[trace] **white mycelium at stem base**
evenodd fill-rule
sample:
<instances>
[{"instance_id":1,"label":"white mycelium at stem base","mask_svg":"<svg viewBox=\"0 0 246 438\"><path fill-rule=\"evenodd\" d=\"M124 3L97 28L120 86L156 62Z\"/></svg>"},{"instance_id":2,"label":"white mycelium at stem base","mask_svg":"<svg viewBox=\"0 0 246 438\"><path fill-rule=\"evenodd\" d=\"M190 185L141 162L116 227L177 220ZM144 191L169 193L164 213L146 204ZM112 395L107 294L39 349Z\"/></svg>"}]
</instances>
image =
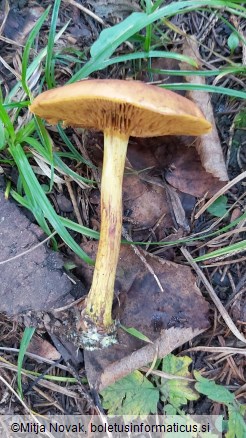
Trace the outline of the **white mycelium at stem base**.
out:
<instances>
[{"instance_id":1,"label":"white mycelium at stem base","mask_svg":"<svg viewBox=\"0 0 246 438\"><path fill-rule=\"evenodd\" d=\"M114 285L120 247L122 223L122 184L128 141L128 136L120 133L111 129L106 129L104 133L104 152L103 167L101 183L101 224L100 237L93 278L91 288L87 300L86 308L82 316L88 316L91 321L106 333L111 329L113 324L111 312L114 294Z\"/></svg>"}]
</instances>

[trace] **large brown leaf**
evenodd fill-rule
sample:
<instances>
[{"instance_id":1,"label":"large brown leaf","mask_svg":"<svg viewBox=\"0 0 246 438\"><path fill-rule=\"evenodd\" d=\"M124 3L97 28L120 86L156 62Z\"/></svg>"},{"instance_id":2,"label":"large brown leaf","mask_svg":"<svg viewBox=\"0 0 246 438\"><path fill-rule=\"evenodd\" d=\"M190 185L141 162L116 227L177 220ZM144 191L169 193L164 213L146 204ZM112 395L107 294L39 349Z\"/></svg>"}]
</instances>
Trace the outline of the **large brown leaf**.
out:
<instances>
[{"instance_id":1,"label":"large brown leaf","mask_svg":"<svg viewBox=\"0 0 246 438\"><path fill-rule=\"evenodd\" d=\"M133 327L149 338L154 344L148 345L143 341L130 335L120 328L118 330L119 343L105 350L86 352L87 366L87 371L90 383L98 389L113 382L141 366L146 365L154 359L155 355L162 357L180 345L208 328L208 306L195 283L195 279L189 267L180 265L164 260L140 250L135 251L130 245L125 244L121 246L120 256L117 271L115 289L117 298L114 303L113 314L114 318L120 321L123 326ZM78 260L81 266L84 279L88 289L91 283L94 268L89 266ZM83 247L93 258L97 251L97 242L89 242ZM162 342L164 338L168 340L168 345L163 346Z\"/></svg>"}]
</instances>

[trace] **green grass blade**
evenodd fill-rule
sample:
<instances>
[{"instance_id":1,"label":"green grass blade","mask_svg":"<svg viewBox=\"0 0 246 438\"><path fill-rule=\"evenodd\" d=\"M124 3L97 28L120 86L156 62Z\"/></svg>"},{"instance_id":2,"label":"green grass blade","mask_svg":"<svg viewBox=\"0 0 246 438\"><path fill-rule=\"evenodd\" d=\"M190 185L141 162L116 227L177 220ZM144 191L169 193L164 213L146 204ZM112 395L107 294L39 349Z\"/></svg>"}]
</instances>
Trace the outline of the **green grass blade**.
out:
<instances>
[{"instance_id":1,"label":"green grass blade","mask_svg":"<svg viewBox=\"0 0 246 438\"><path fill-rule=\"evenodd\" d=\"M27 186L31 192L32 197L37 203L40 207L44 215L65 243L80 257L87 263L94 264L91 258L87 256L87 255L74 240L68 232L61 222L59 217L56 213L45 194L40 185L26 157L24 152L18 143L15 147L11 147L10 151L17 165L20 174L23 181L25 181Z\"/></svg>"},{"instance_id":2,"label":"green grass blade","mask_svg":"<svg viewBox=\"0 0 246 438\"><path fill-rule=\"evenodd\" d=\"M46 10L41 16L31 31L29 36L26 42L23 54L22 61L22 76L21 83L22 81L22 86L27 95L30 95L30 90L29 90L27 81L28 81L27 69L30 53L31 48L36 37L38 33L46 19L49 13L50 7L50 5Z\"/></svg>"},{"instance_id":3,"label":"green grass blade","mask_svg":"<svg viewBox=\"0 0 246 438\"><path fill-rule=\"evenodd\" d=\"M95 166L89 161L85 159L84 158L78 151L71 142L69 138L67 136L60 123L58 123L57 128L60 135L62 139L69 149L73 155L76 160L85 164L89 167L91 168L95 168L97 166Z\"/></svg>"},{"instance_id":4,"label":"green grass blade","mask_svg":"<svg viewBox=\"0 0 246 438\"><path fill-rule=\"evenodd\" d=\"M47 53L47 47L45 47L45 48L41 50L28 67L27 70L26 77L26 81L30 80L29 79L36 70L44 58L46 57ZM18 81L14 87L11 90L6 97L4 103L7 104L11 102L11 101L18 92L21 89L22 85L21 81ZM55 37L55 42L59 39L66 29L69 24L69 22L67 22L57 34Z\"/></svg>"},{"instance_id":5,"label":"green grass blade","mask_svg":"<svg viewBox=\"0 0 246 438\"><path fill-rule=\"evenodd\" d=\"M6 109L24 108L28 106L29 104L30 106L30 101L28 100L26 101L16 102L5 104L3 104L3 107Z\"/></svg>"},{"instance_id":6,"label":"green grass blade","mask_svg":"<svg viewBox=\"0 0 246 438\"><path fill-rule=\"evenodd\" d=\"M56 28L58 16L61 0L55 0L53 9L52 14L50 29L47 46L47 52L45 68L45 77L48 88L51 88L55 86L55 81L53 71L54 69L52 65L53 51L55 38Z\"/></svg>"},{"instance_id":7,"label":"green grass blade","mask_svg":"<svg viewBox=\"0 0 246 438\"><path fill-rule=\"evenodd\" d=\"M99 232L96 231L88 228L77 223L76 223L69 219L64 217L60 217L61 222L65 227L69 229L77 232L81 234L94 239L99 240L100 235Z\"/></svg>"},{"instance_id":8,"label":"green grass blade","mask_svg":"<svg viewBox=\"0 0 246 438\"><path fill-rule=\"evenodd\" d=\"M33 148L44 158L49 162L50 162L50 159L49 154L47 151L39 141L32 137L26 137L25 140L26 144L27 143Z\"/></svg>"},{"instance_id":9,"label":"green grass blade","mask_svg":"<svg viewBox=\"0 0 246 438\"><path fill-rule=\"evenodd\" d=\"M21 143L26 140L25 139L25 138L33 134L35 130L35 122L33 118L30 122L18 130L18 132L16 132L16 141L17 143Z\"/></svg>"},{"instance_id":10,"label":"green grass blade","mask_svg":"<svg viewBox=\"0 0 246 438\"><path fill-rule=\"evenodd\" d=\"M194 84L178 83L173 83L175 84L170 84L160 85L161 88L163 88L171 90L194 90L194 91L198 90L203 92L207 92L223 94L226 95L239 98L246 99L246 92L236 90L219 86L205 85Z\"/></svg>"},{"instance_id":11,"label":"green grass blade","mask_svg":"<svg viewBox=\"0 0 246 438\"><path fill-rule=\"evenodd\" d=\"M59 168L66 174L69 176L70 176L75 180L81 181L82 183L89 184L94 184L95 182L95 181L85 178L78 174L72 170L64 163L56 152L54 152L54 165Z\"/></svg>"},{"instance_id":12,"label":"green grass blade","mask_svg":"<svg viewBox=\"0 0 246 438\"><path fill-rule=\"evenodd\" d=\"M19 396L23 399L22 381L21 376L22 367L25 354L36 328L32 327L26 327L24 331L20 346L18 357L17 366L17 378L18 390Z\"/></svg>"},{"instance_id":13,"label":"green grass blade","mask_svg":"<svg viewBox=\"0 0 246 438\"><path fill-rule=\"evenodd\" d=\"M236 73L246 74L246 67L242 65L243 66L235 67L231 67L223 69L211 70L168 70L151 68L150 71L153 73L157 73L163 75L187 76L203 76L207 77L214 76L230 74L238 74Z\"/></svg>"},{"instance_id":14,"label":"green grass blade","mask_svg":"<svg viewBox=\"0 0 246 438\"><path fill-rule=\"evenodd\" d=\"M41 141L49 156L50 161L52 164L53 160L53 143L51 138L41 118L37 116L34 116L34 118L37 130L38 133Z\"/></svg>"},{"instance_id":15,"label":"green grass blade","mask_svg":"<svg viewBox=\"0 0 246 438\"><path fill-rule=\"evenodd\" d=\"M193 67L197 67L197 62L193 59L187 56L173 52L161 51L151 51L147 52L141 52L133 53L116 57L103 61L100 68L102 69L114 64L124 62L140 59L162 58L175 59L179 61L187 63L193 66Z\"/></svg>"},{"instance_id":16,"label":"green grass blade","mask_svg":"<svg viewBox=\"0 0 246 438\"><path fill-rule=\"evenodd\" d=\"M221 256L225 258L230 256L232 254L244 251L246 250L246 240L242 240L242 241L227 246L198 257L193 259L196 261L202 261L217 257L221 257Z\"/></svg>"},{"instance_id":17,"label":"green grass blade","mask_svg":"<svg viewBox=\"0 0 246 438\"><path fill-rule=\"evenodd\" d=\"M15 133L14 128L9 116L2 103L0 103L0 119L3 125L7 131L9 135L12 140L13 142L15 138Z\"/></svg>"},{"instance_id":18,"label":"green grass blade","mask_svg":"<svg viewBox=\"0 0 246 438\"><path fill-rule=\"evenodd\" d=\"M3 122L0 119L0 151L4 149L5 147L5 130Z\"/></svg>"},{"instance_id":19,"label":"green grass blade","mask_svg":"<svg viewBox=\"0 0 246 438\"><path fill-rule=\"evenodd\" d=\"M202 0L191 1L188 0L184 1L175 2L156 10L150 14L147 14L143 12L134 12L123 21L110 28L104 29L97 40L91 48L91 59L67 82L69 83L77 81L86 77L92 73L102 68L102 63L110 58L110 57L120 45L131 38L135 34L144 28L158 20L162 19L166 17L171 17L179 13L191 12L191 11L210 7L215 9L224 8L231 8L230 11L233 11L235 15L246 16L246 9L238 4L224 0L207 0L205 5Z\"/></svg>"}]
</instances>

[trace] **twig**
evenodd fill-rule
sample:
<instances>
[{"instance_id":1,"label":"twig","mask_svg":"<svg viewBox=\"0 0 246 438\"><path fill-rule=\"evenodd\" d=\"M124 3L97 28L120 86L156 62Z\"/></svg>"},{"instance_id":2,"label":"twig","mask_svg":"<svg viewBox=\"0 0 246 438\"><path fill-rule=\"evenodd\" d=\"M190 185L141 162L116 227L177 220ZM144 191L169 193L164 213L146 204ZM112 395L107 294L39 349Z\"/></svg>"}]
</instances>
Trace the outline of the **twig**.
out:
<instances>
[{"instance_id":1,"label":"twig","mask_svg":"<svg viewBox=\"0 0 246 438\"><path fill-rule=\"evenodd\" d=\"M207 290L212 300L216 306L222 317L233 334L241 341L246 344L246 340L244 336L241 334L237 328L226 310L222 304L220 300L216 294L213 288L199 267L193 259L189 252L183 247L181 247L181 250L183 254L186 258L187 260L196 272L200 279L203 283Z\"/></svg>"},{"instance_id":2,"label":"twig","mask_svg":"<svg viewBox=\"0 0 246 438\"><path fill-rule=\"evenodd\" d=\"M90 10L74 0L62 0L65 1L67 3L71 4L71 5L76 7L86 14L90 16L100 23L101 24L105 26L105 22L98 16Z\"/></svg>"},{"instance_id":3,"label":"twig","mask_svg":"<svg viewBox=\"0 0 246 438\"><path fill-rule=\"evenodd\" d=\"M75 215L79 224L83 226L84 225L80 214L76 200L74 194L71 183L68 177L64 176L65 181L69 194L74 210Z\"/></svg>"},{"instance_id":4,"label":"twig","mask_svg":"<svg viewBox=\"0 0 246 438\"><path fill-rule=\"evenodd\" d=\"M15 396L27 411L32 418L34 419L35 423L38 423L40 426L41 424L38 419L32 412L24 402L19 396L16 392L2 376L0 376L0 379L8 388ZM46 435L51 438L54 438L54 436L47 431L48 432L44 432L45 434Z\"/></svg>"},{"instance_id":5,"label":"twig","mask_svg":"<svg viewBox=\"0 0 246 438\"><path fill-rule=\"evenodd\" d=\"M198 347L193 347L182 351L182 354L185 354L189 352L198 351L211 352L215 353L219 352L224 354L226 355L237 354L246 355L246 349L241 348L223 347L218 347L200 346L196 346Z\"/></svg>"},{"instance_id":6,"label":"twig","mask_svg":"<svg viewBox=\"0 0 246 438\"><path fill-rule=\"evenodd\" d=\"M29 253L33 251L38 248L38 247L42 245L53 237L57 232L58 231L54 231L52 234L42 241L36 245L35 245L27 250L17 255L6 260L0 261L0 265L2 265L9 262L14 260L20 257L24 256Z\"/></svg>"},{"instance_id":7,"label":"twig","mask_svg":"<svg viewBox=\"0 0 246 438\"><path fill-rule=\"evenodd\" d=\"M246 178L246 171L245 171L239 175L229 182L223 187L206 203L198 212L195 216L195 219L198 219L204 212L216 199L227 191L234 185L245 178Z\"/></svg>"}]
</instances>

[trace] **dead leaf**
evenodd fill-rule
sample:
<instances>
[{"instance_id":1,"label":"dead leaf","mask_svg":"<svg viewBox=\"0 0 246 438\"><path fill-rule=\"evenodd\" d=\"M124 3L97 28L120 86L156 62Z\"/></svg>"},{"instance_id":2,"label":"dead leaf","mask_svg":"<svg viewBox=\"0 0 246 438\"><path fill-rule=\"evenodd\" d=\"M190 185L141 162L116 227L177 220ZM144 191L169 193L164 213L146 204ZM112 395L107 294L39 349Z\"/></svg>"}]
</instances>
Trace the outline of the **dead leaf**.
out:
<instances>
[{"instance_id":1,"label":"dead leaf","mask_svg":"<svg viewBox=\"0 0 246 438\"><path fill-rule=\"evenodd\" d=\"M44 8L40 6L35 6L37 7L25 8L21 13L16 11L12 9L9 12L3 28L3 34L8 38L19 43L23 45L28 35L36 23L38 19L42 14L44 12Z\"/></svg>"},{"instance_id":2,"label":"dead leaf","mask_svg":"<svg viewBox=\"0 0 246 438\"><path fill-rule=\"evenodd\" d=\"M121 246L120 256L117 270L115 288L117 298L114 303L113 314L115 319L119 320L126 327L133 327L149 338L155 344L149 349L144 342L119 329L118 334L119 343L103 351L86 352L87 365L90 382L98 388L102 388L132 371L151 362L156 354L156 348L159 348L158 357L162 357L180 345L208 328L208 306L195 283L195 279L189 267L175 264L152 255L138 249L142 257L137 256L132 247L126 244ZM85 282L89 289L94 269L80 261ZM97 242L88 242L83 247L91 257L95 256L97 249ZM169 342L163 345L164 338ZM159 289L161 284L163 290Z\"/></svg>"},{"instance_id":3,"label":"dead leaf","mask_svg":"<svg viewBox=\"0 0 246 438\"><path fill-rule=\"evenodd\" d=\"M89 0L87 3L91 4L96 13L99 17L103 17L109 19L114 19L121 20L129 16L132 12L141 11L141 9L137 1L131 0L119 0L116 2L113 0L101 0L93 1Z\"/></svg>"},{"instance_id":4,"label":"dead leaf","mask_svg":"<svg viewBox=\"0 0 246 438\"><path fill-rule=\"evenodd\" d=\"M213 110L210 99L209 94L198 90L193 90L188 92L186 96L194 102L201 110L206 118L212 125L212 129L211 133L199 137L196 141L195 146L200 156L203 165L207 172L211 173L215 177L223 182L228 181L228 177L218 133L217 131L216 124L214 119ZM192 57L197 60L198 64L200 63L200 56L197 41L193 38L188 38L183 45L183 54ZM186 81L193 84L205 85L205 77L193 75L195 76L187 76ZM194 68L186 64L181 64L182 68L187 70L191 70Z\"/></svg>"},{"instance_id":5,"label":"dead leaf","mask_svg":"<svg viewBox=\"0 0 246 438\"><path fill-rule=\"evenodd\" d=\"M60 353L57 350L54 346L53 346L47 341L38 336L33 336L27 350L30 353L32 353L46 359L56 361L60 359L61 357Z\"/></svg>"},{"instance_id":6,"label":"dead leaf","mask_svg":"<svg viewBox=\"0 0 246 438\"><path fill-rule=\"evenodd\" d=\"M139 171L145 169L151 168L151 172L155 172L163 183L163 176L167 182L180 191L196 197L203 197L206 193L209 197L224 185L216 178L206 171L202 165L200 157L194 146L194 138L185 136L167 136L161 137L145 139L135 139L131 141L128 150L128 158L133 168Z\"/></svg>"}]
</instances>

